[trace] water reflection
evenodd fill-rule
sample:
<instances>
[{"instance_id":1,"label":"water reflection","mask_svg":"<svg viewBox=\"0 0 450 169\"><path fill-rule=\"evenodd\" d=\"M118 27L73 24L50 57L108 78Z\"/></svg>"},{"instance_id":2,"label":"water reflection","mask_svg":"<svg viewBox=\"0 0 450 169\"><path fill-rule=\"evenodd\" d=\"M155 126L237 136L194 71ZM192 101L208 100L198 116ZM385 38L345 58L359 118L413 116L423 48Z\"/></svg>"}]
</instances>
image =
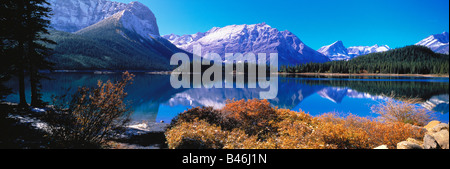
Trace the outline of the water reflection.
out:
<instances>
[{"instance_id":1,"label":"water reflection","mask_svg":"<svg viewBox=\"0 0 450 169\"><path fill-rule=\"evenodd\" d=\"M323 113L332 112L350 113L362 116L376 116L371 113L370 107L378 103L392 92L401 97L418 97L424 100L422 106L432 111L439 112L436 116L441 121L448 122L449 100L448 78L375 77L330 78L324 77L302 77L280 76L278 80L278 94L276 98L269 100L272 105L281 108L291 109L296 111L300 109L313 115L319 115ZM164 75L154 75L142 73L137 73L133 84L126 88L128 94L127 98L135 112L133 116L133 120L162 121L168 122L179 113L191 107L206 106L211 106L215 108L222 108L228 99L248 99L259 98L261 91L268 91L269 89L256 88L252 89L246 88L228 89L224 88L174 89L170 84L170 76ZM61 95L75 92L79 86L87 86L92 87L96 85L98 80L119 80L121 75L117 74L72 73L53 73L48 75L54 80L46 80L42 82L43 87L42 91L44 100L50 102L51 95ZM7 101L18 102L17 87L16 80L12 79L6 86L12 87L15 93L7 97Z\"/></svg>"}]
</instances>

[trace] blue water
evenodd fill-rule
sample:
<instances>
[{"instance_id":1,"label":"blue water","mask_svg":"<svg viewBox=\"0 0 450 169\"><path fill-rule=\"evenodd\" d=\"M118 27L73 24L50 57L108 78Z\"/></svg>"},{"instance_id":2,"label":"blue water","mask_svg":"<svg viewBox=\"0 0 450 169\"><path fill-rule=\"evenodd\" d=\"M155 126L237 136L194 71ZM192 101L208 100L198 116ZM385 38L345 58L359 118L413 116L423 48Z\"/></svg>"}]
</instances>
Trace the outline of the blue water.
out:
<instances>
[{"instance_id":1,"label":"blue water","mask_svg":"<svg viewBox=\"0 0 450 169\"><path fill-rule=\"evenodd\" d=\"M324 77L278 76L278 94L276 98L268 100L273 106L299 111L303 111L315 116L331 112L342 114L353 114L364 117L378 117L371 110L372 106L379 104L389 97L392 92L398 97L417 97L422 99L424 103L418 104L429 110L435 119L445 122L449 122L449 78L403 77L334 77L330 78ZM193 89L173 89L170 84L170 75L153 75L142 73L136 73L135 82L126 89L129 94L127 98L134 112L132 117L134 121L164 122L168 123L178 114L192 107L205 106L211 106L218 109L223 107L228 99L248 99L259 98L259 93L269 89L251 89L247 88L239 89L207 88ZM102 75L87 72L83 73L57 73L47 74L54 80L43 80L42 85L42 90L44 101L51 102L52 95L72 94L80 86L94 87L98 80L120 80L121 74L114 74ZM13 79L5 85L12 87L15 93L5 99L10 102L18 102L17 87L17 80ZM30 89L26 89L27 97Z\"/></svg>"}]
</instances>

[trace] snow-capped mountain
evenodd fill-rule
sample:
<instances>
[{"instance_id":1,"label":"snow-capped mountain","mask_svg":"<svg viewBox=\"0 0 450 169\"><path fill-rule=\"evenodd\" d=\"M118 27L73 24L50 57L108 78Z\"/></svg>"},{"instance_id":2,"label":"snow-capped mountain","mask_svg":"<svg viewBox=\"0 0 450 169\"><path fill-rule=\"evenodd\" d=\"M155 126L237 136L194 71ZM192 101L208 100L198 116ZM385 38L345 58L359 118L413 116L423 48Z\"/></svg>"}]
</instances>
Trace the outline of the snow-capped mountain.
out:
<instances>
[{"instance_id":1,"label":"snow-capped mountain","mask_svg":"<svg viewBox=\"0 0 450 169\"><path fill-rule=\"evenodd\" d=\"M449 34L448 32L444 32L441 34L432 35L417 43L416 45L425 46L437 53L448 54L449 54Z\"/></svg>"},{"instance_id":2,"label":"snow-capped mountain","mask_svg":"<svg viewBox=\"0 0 450 169\"><path fill-rule=\"evenodd\" d=\"M279 65L293 65L302 63L317 62L326 62L330 60L327 57L307 46L296 36L292 33L288 31L279 31L264 23L260 24L248 25L232 25L221 28L215 27L204 33L199 33L191 35L185 35L181 36L172 34L163 36L178 47L189 52L193 52L193 45L200 45L202 48L202 54L214 52L220 55L224 61L231 60L230 58L224 58L226 53L241 53L245 54L251 52L256 54L261 53L267 53L268 58L270 53L278 53L279 59Z\"/></svg>"},{"instance_id":3,"label":"snow-capped mountain","mask_svg":"<svg viewBox=\"0 0 450 169\"><path fill-rule=\"evenodd\" d=\"M156 22L156 18L150 9L144 5L138 2L132 2L128 4L104 0L49 0L52 10L51 27L56 30L67 32L75 32L99 22L118 13L124 13L123 20L122 21L124 26L128 26L129 29L135 29L135 31L141 34L151 33L151 34L159 36L159 31Z\"/></svg>"},{"instance_id":4,"label":"snow-capped mountain","mask_svg":"<svg viewBox=\"0 0 450 169\"><path fill-rule=\"evenodd\" d=\"M66 1L57 1L58 7L62 9L67 9L74 8L70 5L77 4L82 9L89 10L99 8L99 4L107 4L118 5L114 10L107 10L115 12L118 8L122 9L107 18L108 13L98 18L107 17L89 26L90 22L80 22L88 26L72 33L53 31L51 36L58 44L55 50L55 55L53 58L55 63L65 63L57 65L57 69L118 69L151 70L167 70L172 68L169 65L169 59L174 53L185 52L174 45L164 38L160 37L159 30L154 14L148 7L138 2L132 2L128 4L121 5L117 3L101 0L70 0ZM75 30L81 27L73 27L72 24L77 25L79 20L69 20L66 26L58 25L64 28ZM75 10L76 13L69 13L73 16L84 16L86 11L82 10ZM65 16L65 13L57 13L53 16L56 18L62 18L59 15Z\"/></svg>"},{"instance_id":5,"label":"snow-capped mountain","mask_svg":"<svg viewBox=\"0 0 450 169\"><path fill-rule=\"evenodd\" d=\"M392 49L389 46L385 45L381 46L377 45L371 46L355 46L347 48L344 45L342 41L338 41L328 46L321 47L318 51L319 52L330 58L330 60L334 61L343 60L349 60L355 57L372 53L384 52Z\"/></svg>"},{"instance_id":6,"label":"snow-capped mountain","mask_svg":"<svg viewBox=\"0 0 450 169\"><path fill-rule=\"evenodd\" d=\"M67 32L75 32L96 23L113 15L118 12L124 10L128 5L124 3L115 2L104 0L49 0L52 9L51 26L56 30Z\"/></svg>"},{"instance_id":7,"label":"snow-capped mountain","mask_svg":"<svg viewBox=\"0 0 450 169\"><path fill-rule=\"evenodd\" d=\"M389 46L385 45L380 45L382 46L376 45L372 46L356 46L350 47L347 49L350 56L354 57L358 56L365 55L373 53L384 52L392 49Z\"/></svg>"},{"instance_id":8,"label":"snow-capped mountain","mask_svg":"<svg viewBox=\"0 0 450 169\"><path fill-rule=\"evenodd\" d=\"M334 61L337 60L347 60L351 59L351 58L348 53L347 48L344 46L342 41L338 41L330 45L322 47L317 51L319 52L330 58L330 60Z\"/></svg>"}]
</instances>

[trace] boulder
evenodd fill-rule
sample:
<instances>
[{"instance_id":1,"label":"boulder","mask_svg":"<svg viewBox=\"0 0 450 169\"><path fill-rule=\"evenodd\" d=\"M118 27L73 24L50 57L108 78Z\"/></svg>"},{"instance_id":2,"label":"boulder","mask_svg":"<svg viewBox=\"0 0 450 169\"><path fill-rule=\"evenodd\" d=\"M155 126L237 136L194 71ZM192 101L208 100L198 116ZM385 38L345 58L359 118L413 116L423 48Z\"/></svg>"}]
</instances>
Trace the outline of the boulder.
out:
<instances>
[{"instance_id":1,"label":"boulder","mask_svg":"<svg viewBox=\"0 0 450 169\"><path fill-rule=\"evenodd\" d=\"M418 145L423 146L423 141L411 138L409 138L405 141L409 142L414 143Z\"/></svg>"},{"instance_id":2,"label":"boulder","mask_svg":"<svg viewBox=\"0 0 450 169\"><path fill-rule=\"evenodd\" d=\"M373 149L388 149L387 145L383 145L379 146Z\"/></svg>"},{"instance_id":3,"label":"boulder","mask_svg":"<svg viewBox=\"0 0 450 169\"><path fill-rule=\"evenodd\" d=\"M428 134L427 133L424 137L424 141L423 145L424 149L436 149L440 148L438 144L434 138L434 137Z\"/></svg>"},{"instance_id":4,"label":"boulder","mask_svg":"<svg viewBox=\"0 0 450 169\"><path fill-rule=\"evenodd\" d=\"M441 131L432 134L432 135L434 139L440 147L440 148L445 149L449 149L449 131L447 130L439 130Z\"/></svg>"},{"instance_id":5,"label":"boulder","mask_svg":"<svg viewBox=\"0 0 450 169\"><path fill-rule=\"evenodd\" d=\"M434 127L429 130L428 131L432 133L436 133L441 131L443 130L447 130L448 132L449 128L449 125L445 123L441 123L434 126Z\"/></svg>"},{"instance_id":6,"label":"boulder","mask_svg":"<svg viewBox=\"0 0 450 169\"><path fill-rule=\"evenodd\" d=\"M403 141L397 144L397 149L423 149L423 147L415 143L410 142L406 141Z\"/></svg>"},{"instance_id":7,"label":"boulder","mask_svg":"<svg viewBox=\"0 0 450 169\"><path fill-rule=\"evenodd\" d=\"M438 121L435 120L430 122L425 126L424 127L426 130L427 128L427 131L431 130L431 129L442 122Z\"/></svg>"}]
</instances>

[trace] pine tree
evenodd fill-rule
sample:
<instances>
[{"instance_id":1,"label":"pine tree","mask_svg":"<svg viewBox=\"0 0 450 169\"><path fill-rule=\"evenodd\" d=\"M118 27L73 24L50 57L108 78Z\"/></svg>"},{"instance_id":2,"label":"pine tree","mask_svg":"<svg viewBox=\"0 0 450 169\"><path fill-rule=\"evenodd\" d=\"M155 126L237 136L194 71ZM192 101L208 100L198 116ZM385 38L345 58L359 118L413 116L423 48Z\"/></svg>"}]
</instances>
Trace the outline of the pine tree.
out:
<instances>
[{"instance_id":1,"label":"pine tree","mask_svg":"<svg viewBox=\"0 0 450 169\"><path fill-rule=\"evenodd\" d=\"M13 49L14 53L11 54L12 64L19 80L19 94L20 100L19 107L25 107L28 105L25 98L25 73L28 72L30 76L30 80L32 97L31 106L37 106L41 103L39 91L40 85L39 81L42 77L38 70L50 69L52 64L46 61L46 58L51 50L44 45L46 43L50 43L54 44L54 42L42 36L48 33L47 29L50 23L49 19L50 13L49 3L45 0L2 0L2 8L5 8L5 12L2 12L2 22L8 23L4 25L2 23L2 30L6 31L8 34L2 37L2 41L8 42L8 48Z\"/></svg>"}]
</instances>

